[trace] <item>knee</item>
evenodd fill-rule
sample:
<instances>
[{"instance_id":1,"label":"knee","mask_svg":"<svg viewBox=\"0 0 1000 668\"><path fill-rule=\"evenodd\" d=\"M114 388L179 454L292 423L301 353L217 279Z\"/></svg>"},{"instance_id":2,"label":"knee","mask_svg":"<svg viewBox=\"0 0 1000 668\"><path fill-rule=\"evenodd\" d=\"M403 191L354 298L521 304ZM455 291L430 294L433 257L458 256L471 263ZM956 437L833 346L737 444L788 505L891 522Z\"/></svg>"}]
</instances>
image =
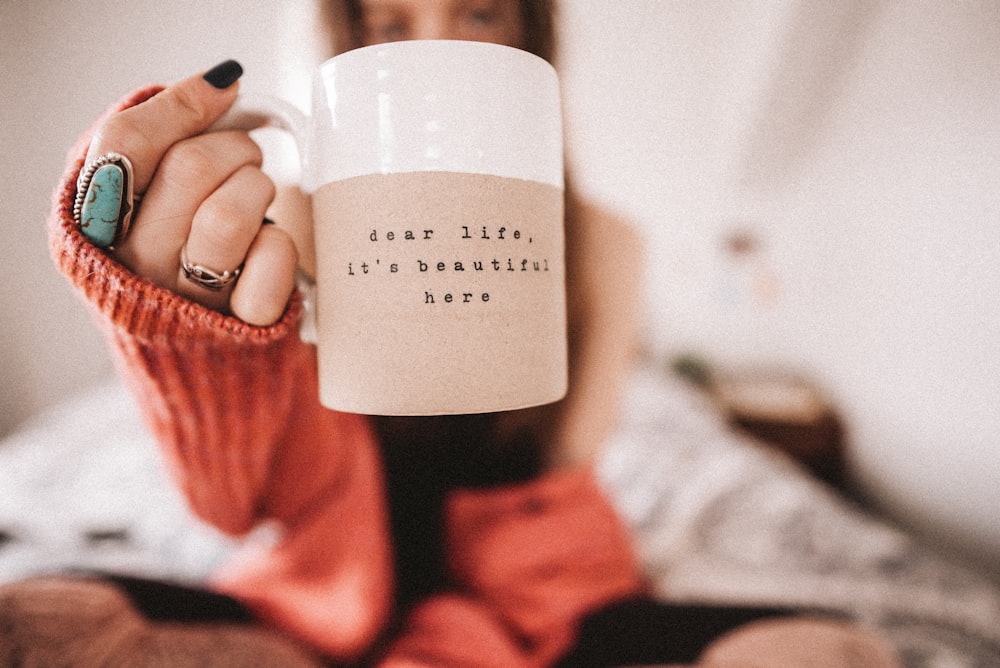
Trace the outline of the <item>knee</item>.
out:
<instances>
[{"instance_id":1,"label":"knee","mask_svg":"<svg viewBox=\"0 0 1000 668\"><path fill-rule=\"evenodd\" d=\"M135 631L137 623L131 616L128 602L112 586L91 580L53 577L30 579L0 586L0 665L96 665L100 663L120 640Z\"/></svg>"},{"instance_id":2,"label":"knee","mask_svg":"<svg viewBox=\"0 0 1000 668\"><path fill-rule=\"evenodd\" d=\"M756 622L736 629L713 642L703 654L698 665L714 668L723 668L731 666L767 666L775 668L791 668L806 665L822 668L900 668L901 663L888 642L873 632L847 623L816 618L798 618Z\"/></svg>"}]
</instances>

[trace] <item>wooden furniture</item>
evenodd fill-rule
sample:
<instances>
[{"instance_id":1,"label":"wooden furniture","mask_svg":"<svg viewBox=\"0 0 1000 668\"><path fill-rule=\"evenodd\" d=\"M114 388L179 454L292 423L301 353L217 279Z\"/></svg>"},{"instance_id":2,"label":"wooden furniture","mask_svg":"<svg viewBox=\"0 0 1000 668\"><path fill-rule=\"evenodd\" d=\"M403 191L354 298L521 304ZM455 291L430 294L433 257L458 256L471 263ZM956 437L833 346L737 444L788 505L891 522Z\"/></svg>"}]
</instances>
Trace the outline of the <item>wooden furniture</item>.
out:
<instances>
[{"instance_id":1,"label":"wooden furniture","mask_svg":"<svg viewBox=\"0 0 1000 668\"><path fill-rule=\"evenodd\" d=\"M843 490L846 475L843 430L841 422L829 403L815 386L798 376L764 370L713 374L708 389L714 399L726 414L731 425L788 454L805 466L819 478Z\"/></svg>"}]
</instances>

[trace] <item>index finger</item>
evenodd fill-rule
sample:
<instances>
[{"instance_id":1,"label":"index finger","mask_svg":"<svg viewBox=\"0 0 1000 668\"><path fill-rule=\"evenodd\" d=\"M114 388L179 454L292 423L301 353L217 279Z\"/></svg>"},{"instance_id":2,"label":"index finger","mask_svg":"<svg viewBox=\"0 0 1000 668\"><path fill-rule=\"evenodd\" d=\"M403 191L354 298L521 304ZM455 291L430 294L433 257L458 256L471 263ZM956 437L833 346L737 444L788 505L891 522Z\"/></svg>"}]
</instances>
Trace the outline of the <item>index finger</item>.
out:
<instances>
[{"instance_id":1,"label":"index finger","mask_svg":"<svg viewBox=\"0 0 1000 668\"><path fill-rule=\"evenodd\" d=\"M166 88L141 104L113 115L97 130L90 146L87 157L88 164L98 156L113 151L127 156L133 165L134 188L137 193L144 192L164 154L175 143L204 132L230 107L236 98L238 90L237 81L244 71L236 61L228 60L201 74L194 75Z\"/></svg>"}]
</instances>

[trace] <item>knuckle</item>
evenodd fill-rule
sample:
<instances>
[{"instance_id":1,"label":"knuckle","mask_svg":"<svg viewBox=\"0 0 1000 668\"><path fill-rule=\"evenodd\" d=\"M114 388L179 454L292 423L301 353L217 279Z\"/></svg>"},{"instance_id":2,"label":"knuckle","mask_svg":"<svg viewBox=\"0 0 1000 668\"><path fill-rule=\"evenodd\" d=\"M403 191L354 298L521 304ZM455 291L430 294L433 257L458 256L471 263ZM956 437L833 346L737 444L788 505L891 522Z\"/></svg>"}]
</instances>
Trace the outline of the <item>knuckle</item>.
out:
<instances>
[{"instance_id":1,"label":"knuckle","mask_svg":"<svg viewBox=\"0 0 1000 668\"><path fill-rule=\"evenodd\" d=\"M238 201L229 199L217 198L210 198L203 205L199 213L205 218L204 233L214 244L229 244L244 237L248 215L247 208Z\"/></svg>"},{"instance_id":2,"label":"knuckle","mask_svg":"<svg viewBox=\"0 0 1000 668\"><path fill-rule=\"evenodd\" d=\"M204 201L198 213L205 222L205 233L217 243L226 243L230 241L245 239L249 231L259 229L264 209L273 198L276 189L274 184L268 176L255 167L242 167L231 181L235 186L221 189Z\"/></svg>"},{"instance_id":3,"label":"knuckle","mask_svg":"<svg viewBox=\"0 0 1000 668\"><path fill-rule=\"evenodd\" d=\"M209 112L192 92L181 86L175 86L164 91L153 99L158 99L167 108L167 112L185 120L194 126L201 126L206 125L212 120L209 116Z\"/></svg>"},{"instance_id":4,"label":"knuckle","mask_svg":"<svg viewBox=\"0 0 1000 668\"><path fill-rule=\"evenodd\" d=\"M213 152L201 142L196 140L185 140L172 145L166 152L162 161L163 165L196 172L200 175L212 171L212 167L216 162Z\"/></svg>"},{"instance_id":5,"label":"knuckle","mask_svg":"<svg viewBox=\"0 0 1000 668\"><path fill-rule=\"evenodd\" d=\"M259 326L270 325L277 321L284 312L295 285L295 270L297 263L297 254L294 241L285 231L267 225L260 229L247 257L245 271L232 293L230 304L234 313L248 323Z\"/></svg>"},{"instance_id":6,"label":"knuckle","mask_svg":"<svg viewBox=\"0 0 1000 668\"><path fill-rule=\"evenodd\" d=\"M129 114L127 110L112 115L102 124L95 134L92 144L112 147L116 150L126 155L141 154L148 152L153 143L150 131L134 114Z\"/></svg>"},{"instance_id":7,"label":"knuckle","mask_svg":"<svg viewBox=\"0 0 1000 668\"><path fill-rule=\"evenodd\" d=\"M173 145L167 150L162 159L158 170L164 177L179 187L193 187L205 181L213 172L217 163L215 155L199 141L186 140Z\"/></svg>"},{"instance_id":8,"label":"knuckle","mask_svg":"<svg viewBox=\"0 0 1000 668\"><path fill-rule=\"evenodd\" d=\"M234 143L234 149L237 149L246 155L246 163L259 167L263 164L263 152L259 145L250 137L249 133L242 131L230 131L227 136L231 136Z\"/></svg>"},{"instance_id":9,"label":"knuckle","mask_svg":"<svg viewBox=\"0 0 1000 668\"><path fill-rule=\"evenodd\" d=\"M272 248L274 253L283 258L293 258L297 264L298 252L294 239L284 230L274 227L263 227L258 234L258 243L267 245Z\"/></svg>"},{"instance_id":10,"label":"knuckle","mask_svg":"<svg viewBox=\"0 0 1000 668\"><path fill-rule=\"evenodd\" d=\"M269 203L274 200L277 193L277 189L272 179L259 169L254 169L253 174L254 182L253 187L259 198Z\"/></svg>"},{"instance_id":11,"label":"knuckle","mask_svg":"<svg viewBox=\"0 0 1000 668\"><path fill-rule=\"evenodd\" d=\"M249 168L261 173L259 167L262 162L262 154L259 147L246 133L238 133L230 137L223 138L202 135L183 140L170 146L161 159L159 169L163 176L176 186L190 188L197 187L226 173L241 161L245 164L236 171Z\"/></svg>"}]
</instances>

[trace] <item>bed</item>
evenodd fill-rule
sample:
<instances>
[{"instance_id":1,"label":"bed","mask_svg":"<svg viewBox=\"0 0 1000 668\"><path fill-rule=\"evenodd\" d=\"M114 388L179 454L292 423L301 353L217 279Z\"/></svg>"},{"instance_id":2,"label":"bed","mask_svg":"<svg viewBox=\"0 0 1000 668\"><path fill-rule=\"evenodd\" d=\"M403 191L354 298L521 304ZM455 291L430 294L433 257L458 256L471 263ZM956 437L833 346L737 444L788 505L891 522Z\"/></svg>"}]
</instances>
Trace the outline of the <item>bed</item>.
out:
<instances>
[{"instance_id":1,"label":"bed","mask_svg":"<svg viewBox=\"0 0 1000 668\"><path fill-rule=\"evenodd\" d=\"M940 557L900 529L862 509L813 477L791 460L732 429L708 398L680 377L653 364L640 366L631 380L620 427L598 465L599 478L632 531L657 597L678 604L771 605L840 612L887 634L909 668L972 668L1000 666L1000 589L987 578ZM95 569L192 583L201 580L238 544L195 520L166 478L154 444L137 417L134 404L119 382L110 380L38 416L0 442L0 583L40 573Z\"/></svg>"}]
</instances>

